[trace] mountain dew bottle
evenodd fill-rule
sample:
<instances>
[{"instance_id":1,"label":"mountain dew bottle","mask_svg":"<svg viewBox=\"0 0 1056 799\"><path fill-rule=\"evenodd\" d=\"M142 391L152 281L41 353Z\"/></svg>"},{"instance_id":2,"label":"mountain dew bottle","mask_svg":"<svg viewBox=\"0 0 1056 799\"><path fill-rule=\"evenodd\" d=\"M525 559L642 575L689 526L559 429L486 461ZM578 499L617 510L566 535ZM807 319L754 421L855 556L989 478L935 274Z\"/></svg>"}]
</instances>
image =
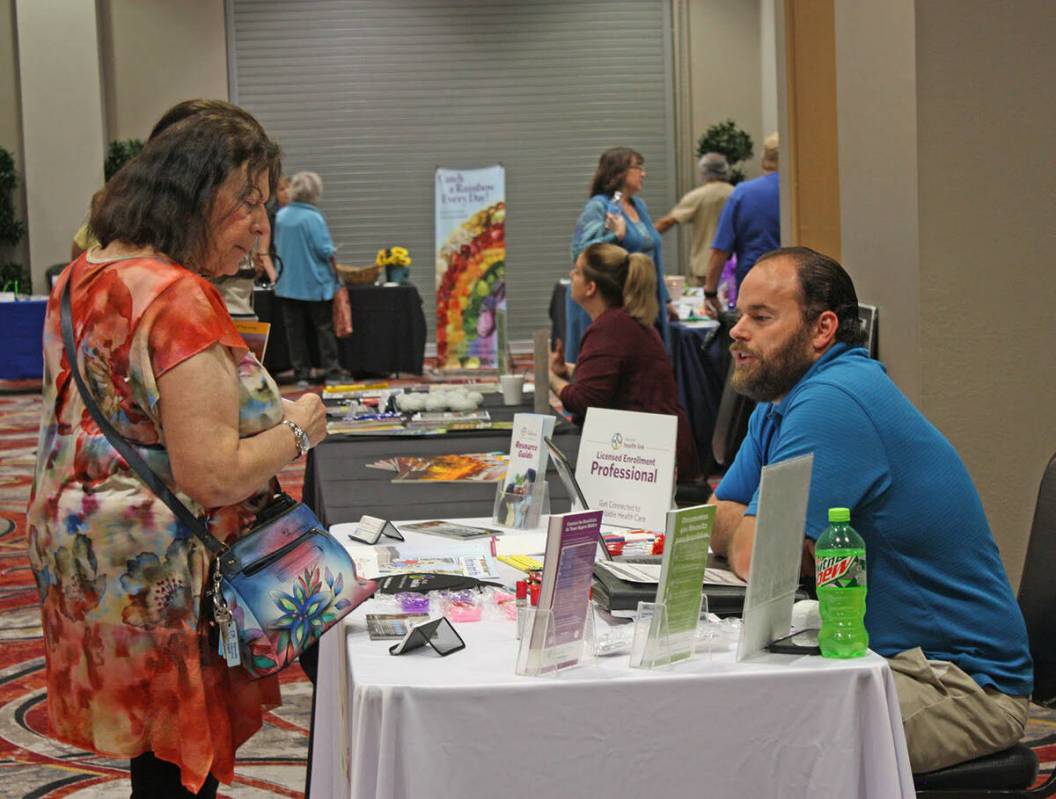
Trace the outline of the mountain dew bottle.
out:
<instances>
[{"instance_id":1,"label":"mountain dew bottle","mask_svg":"<svg viewBox=\"0 0 1056 799\"><path fill-rule=\"evenodd\" d=\"M864 625L866 606L866 557L864 541L850 525L850 511L846 508L830 508L828 512L829 525L816 542L816 583L821 621L818 643L823 656L834 658L851 658L863 656L868 649L868 634Z\"/></svg>"}]
</instances>

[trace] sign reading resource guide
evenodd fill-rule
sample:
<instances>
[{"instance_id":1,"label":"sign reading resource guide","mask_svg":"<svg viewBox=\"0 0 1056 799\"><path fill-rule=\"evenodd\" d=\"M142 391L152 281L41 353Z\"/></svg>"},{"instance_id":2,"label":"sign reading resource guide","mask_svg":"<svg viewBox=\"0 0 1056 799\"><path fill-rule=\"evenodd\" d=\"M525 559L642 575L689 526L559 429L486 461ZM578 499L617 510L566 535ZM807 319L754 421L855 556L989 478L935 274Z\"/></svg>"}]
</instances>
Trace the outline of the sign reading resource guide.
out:
<instances>
[{"instance_id":1,"label":"sign reading resource guide","mask_svg":"<svg viewBox=\"0 0 1056 799\"><path fill-rule=\"evenodd\" d=\"M537 613L530 634L527 671L534 672L565 668L577 664L581 656L593 569L602 516L599 511L585 511L550 516L538 610L552 613Z\"/></svg>"},{"instance_id":2,"label":"sign reading resource guide","mask_svg":"<svg viewBox=\"0 0 1056 799\"><path fill-rule=\"evenodd\" d=\"M694 652L696 633L702 603L702 585L706 572L709 544L717 507L710 505L668 511L663 556L656 601L666 606L668 640L667 649L672 662L689 658ZM655 659L660 653L654 652L646 655L647 659Z\"/></svg>"},{"instance_id":3,"label":"sign reading resource guide","mask_svg":"<svg viewBox=\"0 0 1056 799\"><path fill-rule=\"evenodd\" d=\"M579 448L575 476L590 507L604 512L604 523L625 528L641 528L656 531L665 530L666 514L672 503L677 431L677 417L673 416L595 408L588 408Z\"/></svg>"},{"instance_id":4,"label":"sign reading resource guide","mask_svg":"<svg viewBox=\"0 0 1056 799\"><path fill-rule=\"evenodd\" d=\"M493 520L497 524L520 529L530 529L538 526L542 509L546 470L549 456L543 439L552 435L555 421L554 416L539 414L515 414L513 424L508 465L505 477L499 484Z\"/></svg>"}]
</instances>

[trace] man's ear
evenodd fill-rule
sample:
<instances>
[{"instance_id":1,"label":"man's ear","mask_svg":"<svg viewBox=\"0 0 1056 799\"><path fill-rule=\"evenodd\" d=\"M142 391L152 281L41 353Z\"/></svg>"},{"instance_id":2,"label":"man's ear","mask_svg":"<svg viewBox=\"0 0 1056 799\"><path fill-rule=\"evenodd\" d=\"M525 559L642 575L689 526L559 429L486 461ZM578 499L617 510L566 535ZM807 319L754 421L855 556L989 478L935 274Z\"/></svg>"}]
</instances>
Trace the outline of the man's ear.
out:
<instances>
[{"instance_id":1,"label":"man's ear","mask_svg":"<svg viewBox=\"0 0 1056 799\"><path fill-rule=\"evenodd\" d=\"M835 313L829 309L821 313L814 323L814 332L812 343L815 349L820 350L827 349L835 340L839 325L839 319Z\"/></svg>"}]
</instances>

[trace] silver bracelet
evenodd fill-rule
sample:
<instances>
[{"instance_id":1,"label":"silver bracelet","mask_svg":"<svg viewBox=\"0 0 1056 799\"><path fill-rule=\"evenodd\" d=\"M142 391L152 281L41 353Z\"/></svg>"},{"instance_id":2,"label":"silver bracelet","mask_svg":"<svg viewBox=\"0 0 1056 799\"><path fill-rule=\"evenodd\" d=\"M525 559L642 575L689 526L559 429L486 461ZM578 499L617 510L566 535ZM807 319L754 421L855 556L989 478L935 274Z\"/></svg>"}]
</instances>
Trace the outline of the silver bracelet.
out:
<instances>
[{"instance_id":1,"label":"silver bracelet","mask_svg":"<svg viewBox=\"0 0 1056 799\"><path fill-rule=\"evenodd\" d=\"M284 419L283 422L293 433L298 450L298 454L295 459L299 458L307 454L311 446L310 439L304 430L294 422L288 419Z\"/></svg>"}]
</instances>

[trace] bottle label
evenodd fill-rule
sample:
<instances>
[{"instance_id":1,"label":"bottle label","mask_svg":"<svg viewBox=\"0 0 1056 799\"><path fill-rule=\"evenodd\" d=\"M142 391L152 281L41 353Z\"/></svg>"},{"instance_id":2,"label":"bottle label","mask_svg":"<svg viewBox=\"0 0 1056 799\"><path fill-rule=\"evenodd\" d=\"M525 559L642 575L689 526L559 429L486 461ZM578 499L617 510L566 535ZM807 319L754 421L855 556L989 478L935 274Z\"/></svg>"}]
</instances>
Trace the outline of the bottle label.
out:
<instances>
[{"instance_id":1,"label":"bottle label","mask_svg":"<svg viewBox=\"0 0 1056 799\"><path fill-rule=\"evenodd\" d=\"M819 589L826 586L840 588L866 587L866 570L864 554L857 553L841 554L821 558L817 561L816 570L816 586Z\"/></svg>"}]
</instances>

